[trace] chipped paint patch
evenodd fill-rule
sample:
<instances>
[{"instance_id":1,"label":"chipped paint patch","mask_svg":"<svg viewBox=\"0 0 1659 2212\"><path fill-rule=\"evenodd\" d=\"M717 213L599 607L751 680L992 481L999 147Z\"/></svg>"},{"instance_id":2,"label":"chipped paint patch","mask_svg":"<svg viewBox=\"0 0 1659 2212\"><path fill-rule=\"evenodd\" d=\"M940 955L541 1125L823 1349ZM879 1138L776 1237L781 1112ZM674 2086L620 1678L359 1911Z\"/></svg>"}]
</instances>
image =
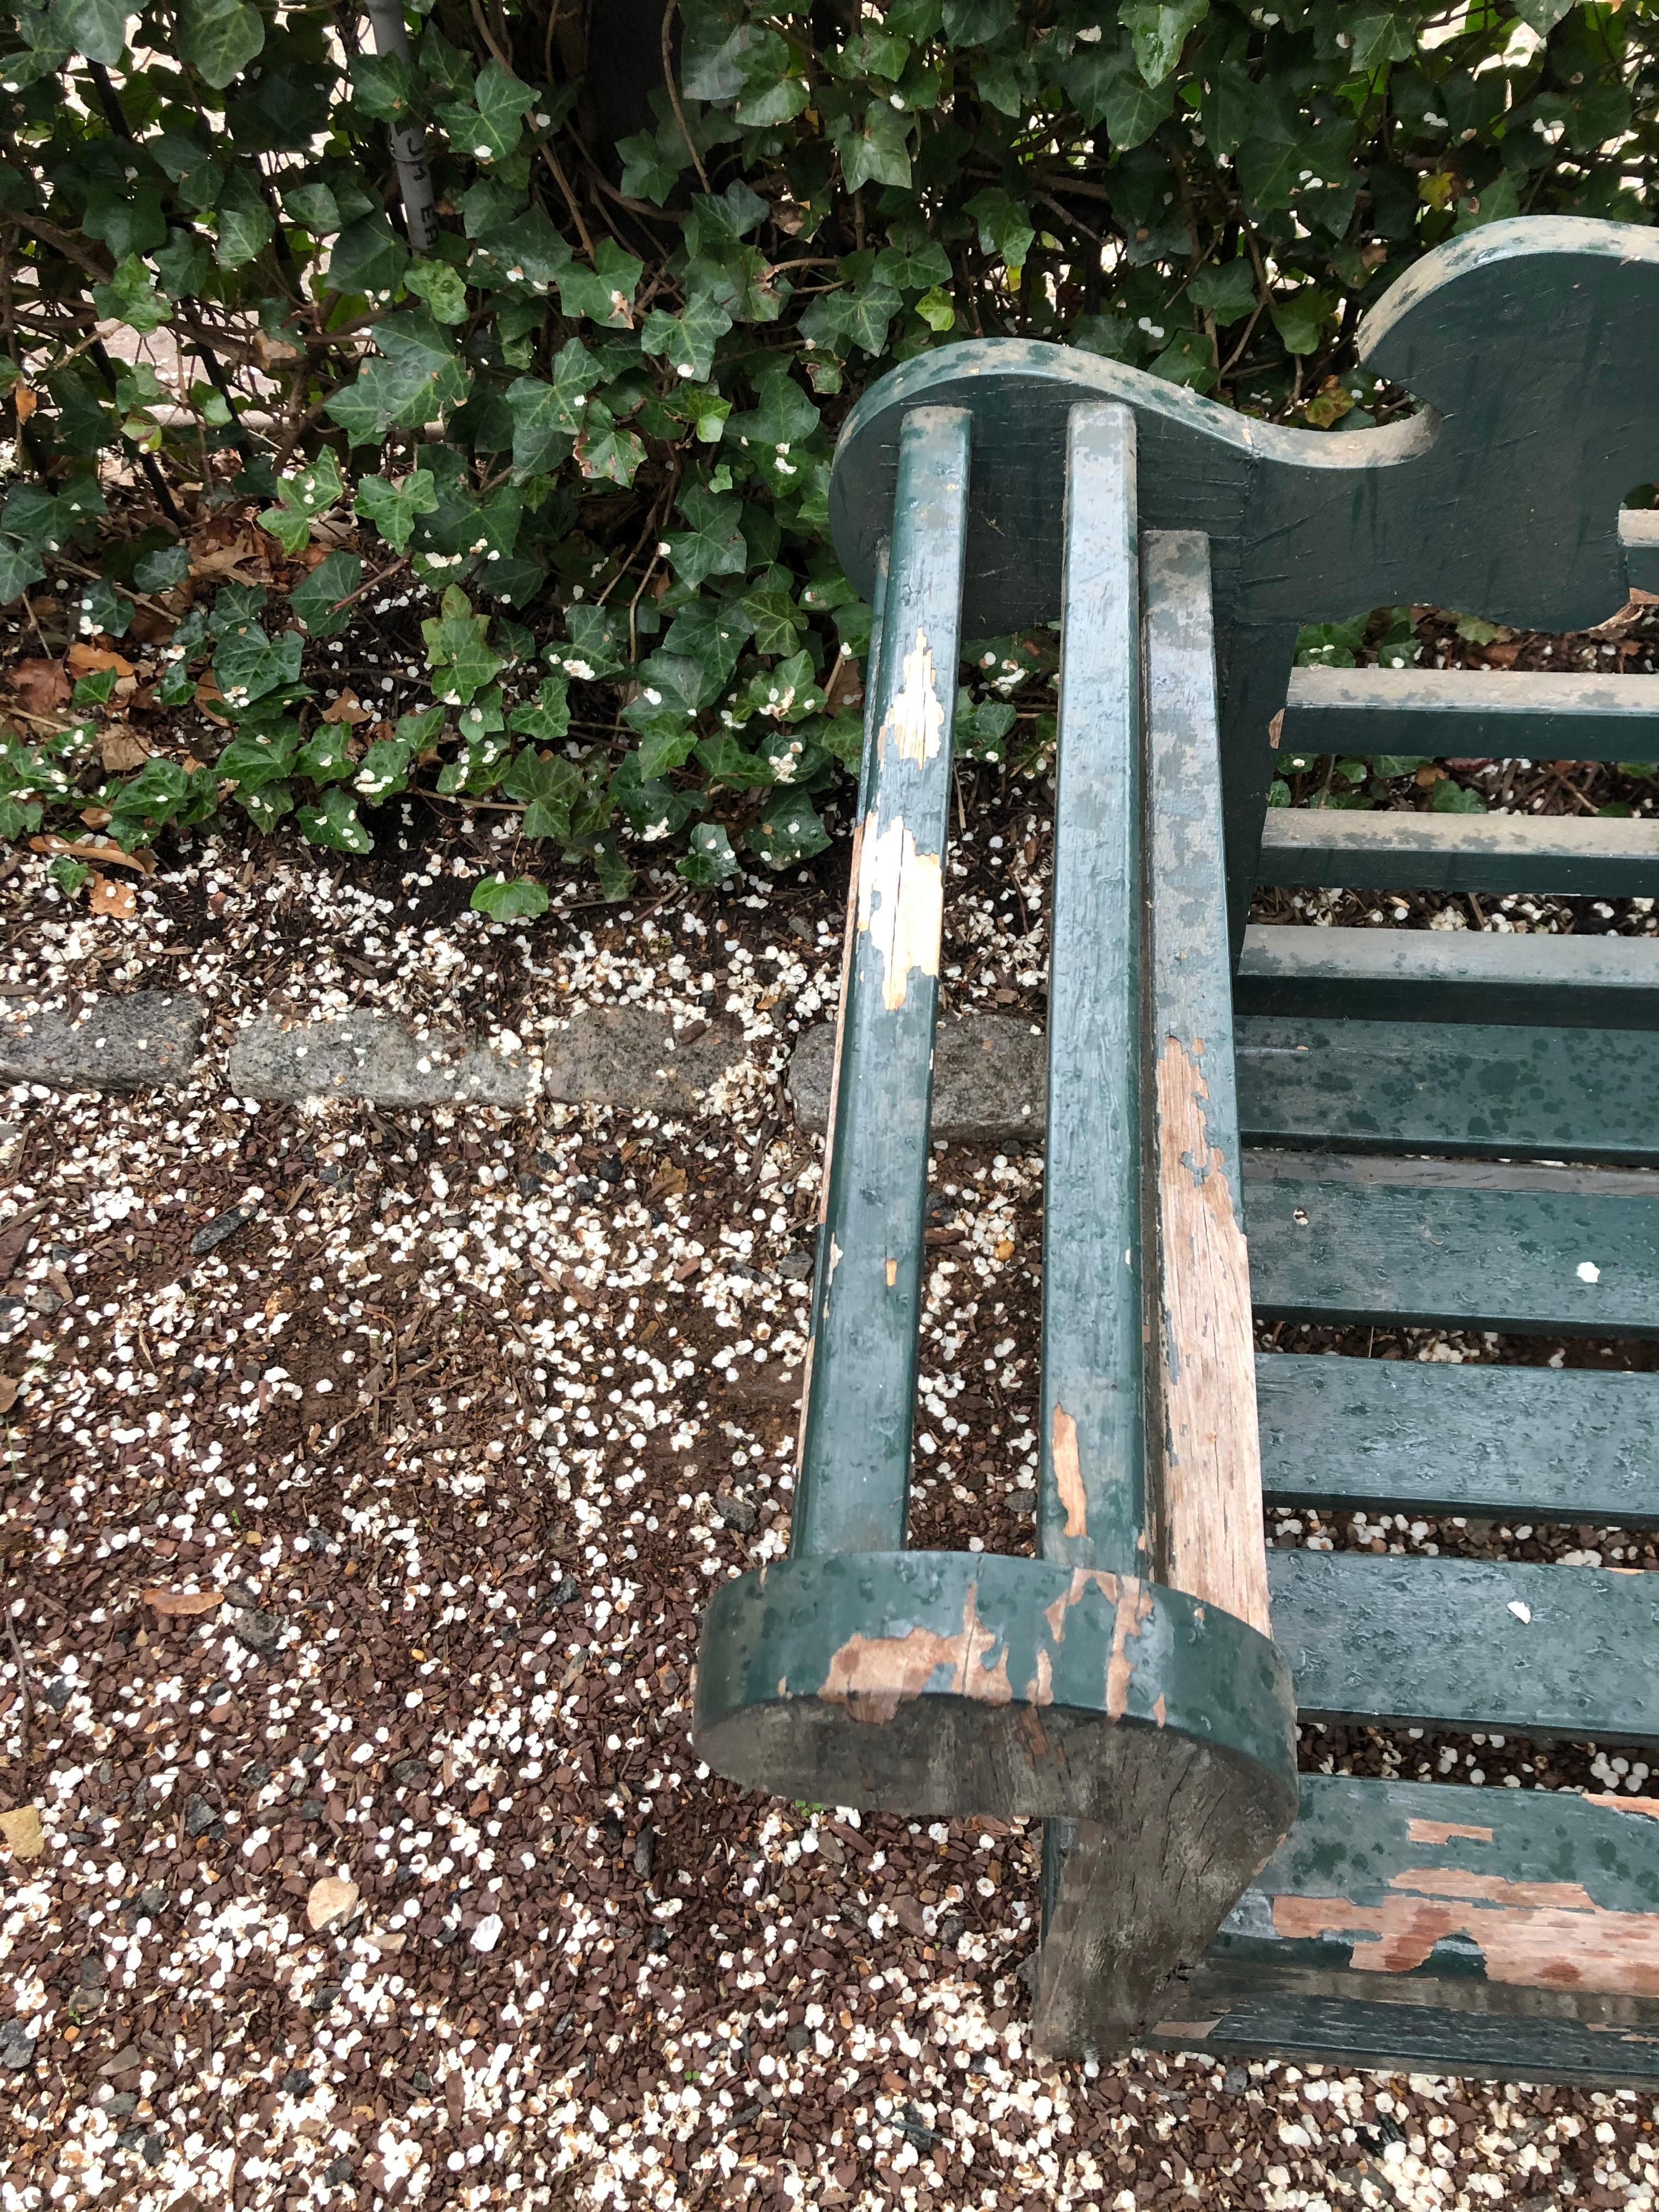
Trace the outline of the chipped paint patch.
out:
<instances>
[{"instance_id":1,"label":"chipped paint patch","mask_svg":"<svg viewBox=\"0 0 1659 2212\"><path fill-rule=\"evenodd\" d=\"M1115 1609L1113 1636L1106 1676L1106 1711L1109 1720L1118 1721L1127 1709L1134 1665L1126 1649L1129 1637L1137 1637L1155 1607L1152 1589L1134 1577L1122 1577Z\"/></svg>"},{"instance_id":2,"label":"chipped paint patch","mask_svg":"<svg viewBox=\"0 0 1659 2212\"><path fill-rule=\"evenodd\" d=\"M912 973L937 975L942 923L942 872L939 854L919 852L908 825L896 818L877 832L872 811L860 848L857 899L859 931L866 935L883 962L883 1002L890 1012L906 1005Z\"/></svg>"},{"instance_id":3,"label":"chipped paint patch","mask_svg":"<svg viewBox=\"0 0 1659 2212\"><path fill-rule=\"evenodd\" d=\"M897 1258L889 1256L885 1262L885 1278L887 1286L890 1290L896 1286L898 1262Z\"/></svg>"},{"instance_id":4,"label":"chipped paint patch","mask_svg":"<svg viewBox=\"0 0 1659 2212\"><path fill-rule=\"evenodd\" d=\"M924 630L917 629L915 647L902 659L900 686L890 702L881 728L880 744L884 754L890 750L899 759L921 766L939 752L945 718L933 658Z\"/></svg>"},{"instance_id":5,"label":"chipped paint patch","mask_svg":"<svg viewBox=\"0 0 1659 2212\"><path fill-rule=\"evenodd\" d=\"M950 1670L949 1692L990 1705L1010 1705L1013 1695L1007 1672L1007 1654L1000 1632L980 1620L976 1610L977 1585L969 1586L961 1631L950 1636L917 1626L902 1637L853 1637L836 1651L819 1694L825 1701L844 1705L852 1719L876 1724L890 1723L902 1704L922 1695L942 1668Z\"/></svg>"},{"instance_id":6,"label":"chipped paint patch","mask_svg":"<svg viewBox=\"0 0 1659 2212\"><path fill-rule=\"evenodd\" d=\"M1352 1942L1351 1966L1358 1972L1408 1974L1426 1964L1437 1943L1456 1936L1474 1942L1482 1952L1487 1980L1510 1985L1615 1995L1659 1996L1659 1927L1653 1914L1602 1909L1577 1883L1517 1882L1451 1869L1407 1869L1394 1878L1395 1893L1373 1905L1343 1899L1284 1895L1273 1899L1274 1930L1287 1940Z\"/></svg>"},{"instance_id":7,"label":"chipped paint patch","mask_svg":"<svg viewBox=\"0 0 1659 2212\"><path fill-rule=\"evenodd\" d=\"M1066 1514L1063 1533L1067 1539L1087 1539L1087 1500L1080 1469L1075 1419L1057 1404L1054 1410L1051 1425L1051 1457L1057 1492Z\"/></svg>"},{"instance_id":8,"label":"chipped paint patch","mask_svg":"<svg viewBox=\"0 0 1659 2212\"><path fill-rule=\"evenodd\" d=\"M1454 1822L1444 1822L1412 1817L1407 1823L1407 1838L1410 1842L1438 1845L1457 1838L1491 1843L1494 1838L1493 1828Z\"/></svg>"},{"instance_id":9,"label":"chipped paint patch","mask_svg":"<svg viewBox=\"0 0 1659 2212\"><path fill-rule=\"evenodd\" d=\"M1622 1814L1630 1814L1659 1820L1659 1800L1634 1797L1626 1797L1608 1794L1585 1795L1584 1802Z\"/></svg>"},{"instance_id":10,"label":"chipped paint patch","mask_svg":"<svg viewBox=\"0 0 1659 2212\"><path fill-rule=\"evenodd\" d=\"M1167 1036L1157 1063L1156 1093L1163 1312L1162 1345L1165 1447L1163 1492L1169 1580L1176 1589L1218 1605L1266 1636L1272 1634L1262 1528L1262 1499L1248 1258L1222 1152L1210 1142L1206 1111L1208 1091L1201 1064L1204 1042Z\"/></svg>"}]
</instances>

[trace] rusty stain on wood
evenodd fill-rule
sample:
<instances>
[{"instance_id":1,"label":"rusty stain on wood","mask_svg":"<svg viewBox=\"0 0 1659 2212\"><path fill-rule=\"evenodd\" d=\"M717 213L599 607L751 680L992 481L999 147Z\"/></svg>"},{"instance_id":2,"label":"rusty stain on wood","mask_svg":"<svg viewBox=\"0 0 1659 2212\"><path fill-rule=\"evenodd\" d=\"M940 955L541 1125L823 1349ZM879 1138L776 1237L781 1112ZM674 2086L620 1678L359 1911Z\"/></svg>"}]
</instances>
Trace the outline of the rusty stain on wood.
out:
<instances>
[{"instance_id":1,"label":"rusty stain on wood","mask_svg":"<svg viewBox=\"0 0 1659 2212\"><path fill-rule=\"evenodd\" d=\"M1455 1936L1474 1942L1482 1952L1487 1979L1510 1985L1627 1995L1659 1996L1659 1917L1598 1906L1583 1887L1575 1883L1516 1882L1455 1870L1407 1869L1394 1878L1394 1887L1418 1893L1392 1895L1376 1905L1300 1895L1273 1899L1274 1930L1287 1940L1352 1940L1352 1967L1361 1972L1407 1974L1425 1964L1437 1942Z\"/></svg>"},{"instance_id":2,"label":"rusty stain on wood","mask_svg":"<svg viewBox=\"0 0 1659 2212\"><path fill-rule=\"evenodd\" d=\"M1202 1041L1188 1045L1169 1036L1157 1067L1158 1154L1163 1302L1163 1374L1165 1462L1163 1495L1169 1579L1174 1587L1220 1606L1266 1636L1271 1634L1262 1516L1261 1483L1248 1257L1220 1151L1210 1144L1204 1108L1208 1093L1200 1063Z\"/></svg>"},{"instance_id":3,"label":"rusty stain on wood","mask_svg":"<svg viewBox=\"0 0 1659 2212\"><path fill-rule=\"evenodd\" d=\"M919 852L908 825L896 818L878 830L873 810L861 842L858 881L858 928L866 934L883 961L883 1001L889 1012L896 1012L905 1005L912 972L937 975L942 921L942 872L939 854Z\"/></svg>"},{"instance_id":4,"label":"rusty stain on wood","mask_svg":"<svg viewBox=\"0 0 1659 2212\"><path fill-rule=\"evenodd\" d=\"M921 767L939 752L945 718L933 655L925 632L918 627L915 649L902 658L901 685L892 700L880 732L883 753L890 750L897 757Z\"/></svg>"},{"instance_id":5,"label":"rusty stain on wood","mask_svg":"<svg viewBox=\"0 0 1659 2212\"><path fill-rule=\"evenodd\" d=\"M901 1704L921 1695L941 1668L950 1669L950 1692L993 1705L1012 1703L1006 1646L993 1661L1001 1640L1000 1633L980 1620L976 1609L976 1583L967 1592L961 1632L949 1636L918 1626L902 1637L852 1637L834 1653L820 1695L826 1701L844 1705L852 1719L879 1724L892 1721Z\"/></svg>"},{"instance_id":6,"label":"rusty stain on wood","mask_svg":"<svg viewBox=\"0 0 1659 2212\"><path fill-rule=\"evenodd\" d=\"M1051 1454L1056 1486L1066 1515L1063 1533L1066 1538L1087 1538L1087 1499L1080 1468L1075 1419L1056 1403L1052 1419Z\"/></svg>"},{"instance_id":7,"label":"rusty stain on wood","mask_svg":"<svg viewBox=\"0 0 1659 2212\"><path fill-rule=\"evenodd\" d=\"M1493 1841L1494 1831L1490 1827L1453 1822L1443 1822L1413 1817L1407 1820L1407 1836L1409 1841L1431 1844L1443 1844L1455 1838L1463 1838L1488 1843Z\"/></svg>"}]
</instances>

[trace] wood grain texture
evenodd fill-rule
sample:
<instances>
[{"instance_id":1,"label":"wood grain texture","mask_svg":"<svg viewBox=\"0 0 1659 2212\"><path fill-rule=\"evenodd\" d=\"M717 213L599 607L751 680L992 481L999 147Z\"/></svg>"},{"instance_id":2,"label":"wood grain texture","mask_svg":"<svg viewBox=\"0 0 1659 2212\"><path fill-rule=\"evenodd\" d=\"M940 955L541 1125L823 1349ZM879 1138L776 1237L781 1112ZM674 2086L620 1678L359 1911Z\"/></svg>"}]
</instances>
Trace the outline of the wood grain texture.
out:
<instances>
[{"instance_id":1,"label":"wood grain texture","mask_svg":"<svg viewBox=\"0 0 1659 2212\"><path fill-rule=\"evenodd\" d=\"M1051 962L1037 1540L1042 1558L1143 1575L1151 1569L1142 1395L1144 1320L1141 1270L1141 930L1139 606L1134 416L1121 405L1082 405L1073 412L1067 452L1068 487Z\"/></svg>"},{"instance_id":2,"label":"wood grain texture","mask_svg":"<svg viewBox=\"0 0 1659 2212\"><path fill-rule=\"evenodd\" d=\"M1242 1133L1247 1145L1461 1155L1481 1153L1659 1166L1659 1031L1638 1030L1598 1030L1478 1023L1403 1023L1244 1015L1238 1020L1236 1048Z\"/></svg>"},{"instance_id":3,"label":"wood grain texture","mask_svg":"<svg viewBox=\"0 0 1659 2212\"><path fill-rule=\"evenodd\" d=\"M1310 667L1295 670L1288 679L1279 757L1333 754L1617 761L1659 759L1659 676L1445 670Z\"/></svg>"},{"instance_id":4,"label":"wood grain texture","mask_svg":"<svg viewBox=\"0 0 1659 2212\"><path fill-rule=\"evenodd\" d=\"M1280 1505L1454 1515L1524 1522L1639 1528L1659 1527L1659 1470L1654 1448L1659 1431L1659 1376L1650 1374L1263 1353L1255 1361L1264 1494Z\"/></svg>"},{"instance_id":5,"label":"wood grain texture","mask_svg":"<svg viewBox=\"0 0 1659 2212\"><path fill-rule=\"evenodd\" d=\"M1530 892L1607 898L1659 896L1659 822L1637 820L1275 807L1266 813L1257 875L1263 884L1501 894Z\"/></svg>"},{"instance_id":6,"label":"wood grain texture","mask_svg":"<svg viewBox=\"0 0 1659 2212\"><path fill-rule=\"evenodd\" d=\"M1241 1015L1406 1022L1504 1024L1610 1030L1659 1028L1659 939L1370 928L1251 925L1246 932L1235 979L1235 1006Z\"/></svg>"},{"instance_id":7,"label":"wood grain texture","mask_svg":"<svg viewBox=\"0 0 1659 2212\"><path fill-rule=\"evenodd\" d=\"M843 1001L836 1095L792 1544L796 1554L896 1550L904 1543L921 1300L933 1039L937 1003L942 862L946 837L969 461L968 418L958 410L919 407L907 422L891 537L871 743L867 747L852 953Z\"/></svg>"},{"instance_id":8,"label":"wood grain texture","mask_svg":"<svg viewBox=\"0 0 1659 2212\"><path fill-rule=\"evenodd\" d=\"M1205 541L1193 534L1156 533L1146 540L1145 586L1152 976L1150 1033L1154 1060L1163 1461L1160 1498L1164 1571L1171 1585L1206 1599L1269 1634L1248 1259L1239 1216L1240 1184L1211 614Z\"/></svg>"}]
</instances>

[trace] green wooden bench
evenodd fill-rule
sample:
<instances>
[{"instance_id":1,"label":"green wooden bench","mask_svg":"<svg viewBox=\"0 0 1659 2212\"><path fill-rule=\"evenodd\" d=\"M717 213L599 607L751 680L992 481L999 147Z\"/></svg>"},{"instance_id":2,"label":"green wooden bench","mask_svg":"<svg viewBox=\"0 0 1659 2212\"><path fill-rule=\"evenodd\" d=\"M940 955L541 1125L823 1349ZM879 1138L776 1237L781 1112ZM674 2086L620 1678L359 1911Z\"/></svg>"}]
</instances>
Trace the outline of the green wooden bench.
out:
<instances>
[{"instance_id":1,"label":"green wooden bench","mask_svg":"<svg viewBox=\"0 0 1659 2212\"><path fill-rule=\"evenodd\" d=\"M1151 2045L1611 2081L1659 2082L1659 1823L1651 1801L1297 1774L1296 1717L1541 1738L1659 1741L1659 1580L1582 1567L1265 1548L1263 1495L1289 1504L1659 1525L1659 1376L1255 1354L1251 1316L1626 1337L1659 1334L1659 940L1245 926L1255 883L1659 894L1659 834L1650 823L1268 811L1280 751L1659 760L1659 677L1291 670L1297 627L1411 598L1552 631L1597 624L1659 580L1655 516L1620 506L1658 467L1658 233L1586 220L1495 222L1429 254L1362 326L1364 359L1423 403L1411 419L1344 435L1269 427L1115 362L1019 341L962 343L909 362L866 394L842 434L831 495L842 560L878 610L830 1145L791 1555L714 1594L698 1661L696 1741L719 1771L779 1795L925 1815L1041 1815L1046 1823L1037 2036L1054 2053ZM958 640L1059 621L1061 642L1036 1556L905 1547L923 1261L930 1097Z\"/></svg>"}]
</instances>

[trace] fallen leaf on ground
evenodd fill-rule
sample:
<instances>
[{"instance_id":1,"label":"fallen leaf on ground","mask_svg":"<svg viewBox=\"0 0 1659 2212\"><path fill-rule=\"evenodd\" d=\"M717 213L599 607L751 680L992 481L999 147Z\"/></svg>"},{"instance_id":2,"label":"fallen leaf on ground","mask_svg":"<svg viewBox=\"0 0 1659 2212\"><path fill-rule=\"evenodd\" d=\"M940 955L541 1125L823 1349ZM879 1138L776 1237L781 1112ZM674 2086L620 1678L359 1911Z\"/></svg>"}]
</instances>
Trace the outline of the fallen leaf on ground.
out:
<instances>
[{"instance_id":1,"label":"fallen leaf on ground","mask_svg":"<svg viewBox=\"0 0 1659 2212\"><path fill-rule=\"evenodd\" d=\"M20 383L14 386L10 395L16 415L20 423L28 419L35 411L38 403L37 395L26 385Z\"/></svg>"},{"instance_id":2,"label":"fallen leaf on ground","mask_svg":"<svg viewBox=\"0 0 1659 2212\"><path fill-rule=\"evenodd\" d=\"M119 919L131 919L136 915L137 906L136 890L131 884L116 881L94 871L91 877L88 890L88 908L89 913Z\"/></svg>"},{"instance_id":3,"label":"fallen leaf on ground","mask_svg":"<svg viewBox=\"0 0 1659 2212\"><path fill-rule=\"evenodd\" d=\"M348 688L325 708L320 718L325 723L336 724L343 723L356 724L373 720L372 711L363 707L352 691Z\"/></svg>"},{"instance_id":4,"label":"fallen leaf on ground","mask_svg":"<svg viewBox=\"0 0 1659 2212\"><path fill-rule=\"evenodd\" d=\"M227 717L215 712L215 708L224 705L223 696L211 674L206 672L198 682L194 696L194 703L199 710L223 727L227 723Z\"/></svg>"},{"instance_id":5,"label":"fallen leaf on ground","mask_svg":"<svg viewBox=\"0 0 1659 2212\"><path fill-rule=\"evenodd\" d=\"M105 730L100 739L100 762L106 770L117 772L137 769L150 755L150 746L140 737L126 726Z\"/></svg>"},{"instance_id":6,"label":"fallen leaf on ground","mask_svg":"<svg viewBox=\"0 0 1659 2212\"><path fill-rule=\"evenodd\" d=\"M88 840L68 841L46 833L29 839L30 849L52 854L63 854L96 864L131 866L146 876L154 874L156 864L153 853L143 848L130 854L114 843Z\"/></svg>"},{"instance_id":7,"label":"fallen leaf on ground","mask_svg":"<svg viewBox=\"0 0 1659 2212\"><path fill-rule=\"evenodd\" d=\"M46 714L69 702L71 688L63 665L54 660L33 659L19 662L11 672L9 688L18 705L26 714Z\"/></svg>"},{"instance_id":8,"label":"fallen leaf on ground","mask_svg":"<svg viewBox=\"0 0 1659 2212\"><path fill-rule=\"evenodd\" d=\"M136 666L116 650L97 647L82 641L76 641L70 646L67 655L68 667L74 675L82 676L113 668L119 677L136 677Z\"/></svg>"},{"instance_id":9,"label":"fallen leaf on ground","mask_svg":"<svg viewBox=\"0 0 1659 2212\"><path fill-rule=\"evenodd\" d=\"M213 1610L223 1602L223 1592L216 1589L181 1591L153 1589L143 1591L141 1601L161 1614L187 1617L200 1615Z\"/></svg>"},{"instance_id":10,"label":"fallen leaf on ground","mask_svg":"<svg viewBox=\"0 0 1659 2212\"><path fill-rule=\"evenodd\" d=\"M337 1920L347 1917L358 1904L359 1893L357 1884L347 1878L324 1876L313 1884L307 1896L307 1921L313 1932L319 1932Z\"/></svg>"},{"instance_id":11,"label":"fallen leaf on ground","mask_svg":"<svg viewBox=\"0 0 1659 2212\"><path fill-rule=\"evenodd\" d=\"M46 1846L40 1814L35 1807L28 1806L0 1814L0 1832L16 1859L27 1860L39 1856Z\"/></svg>"},{"instance_id":12,"label":"fallen leaf on ground","mask_svg":"<svg viewBox=\"0 0 1659 2212\"><path fill-rule=\"evenodd\" d=\"M0 1414L8 1412L15 1402L21 1387L21 1379L11 1376L0 1375Z\"/></svg>"}]
</instances>

